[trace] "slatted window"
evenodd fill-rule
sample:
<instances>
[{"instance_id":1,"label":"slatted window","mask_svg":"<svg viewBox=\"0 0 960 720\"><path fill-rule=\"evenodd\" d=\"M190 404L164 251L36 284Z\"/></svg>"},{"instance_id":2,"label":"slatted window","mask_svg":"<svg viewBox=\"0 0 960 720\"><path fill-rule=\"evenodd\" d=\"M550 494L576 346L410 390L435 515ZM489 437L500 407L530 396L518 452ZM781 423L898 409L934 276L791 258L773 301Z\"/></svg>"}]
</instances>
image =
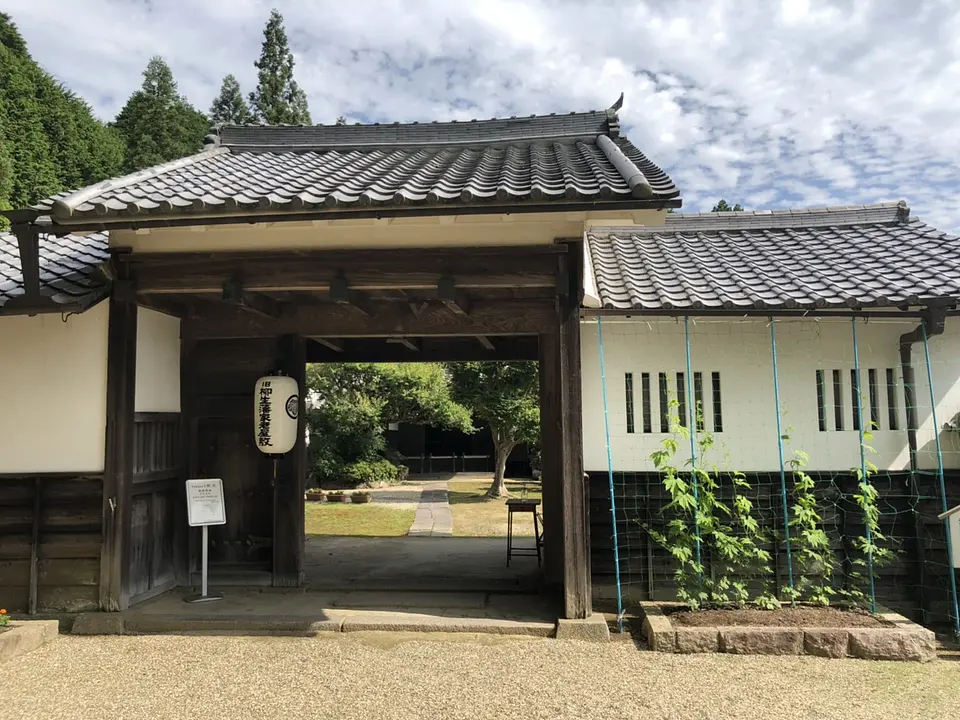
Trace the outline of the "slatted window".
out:
<instances>
[{"instance_id":1,"label":"slatted window","mask_svg":"<svg viewBox=\"0 0 960 720\"><path fill-rule=\"evenodd\" d=\"M723 432L723 427L721 396L720 372L712 372L711 376L712 386L713 425L714 432Z\"/></svg>"},{"instance_id":2,"label":"slatted window","mask_svg":"<svg viewBox=\"0 0 960 720\"><path fill-rule=\"evenodd\" d=\"M877 381L877 369L868 369L868 391L870 414L870 425L869 429L874 430L880 429L879 391Z\"/></svg>"},{"instance_id":3,"label":"slatted window","mask_svg":"<svg viewBox=\"0 0 960 720\"><path fill-rule=\"evenodd\" d=\"M694 412L696 419L696 429L701 432L705 430L704 423L704 414L703 381L702 372L694 372Z\"/></svg>"},{"instance_id":4,"label":"slatted window","mask_svg":"<svg viewBox=\"0 0 960 720\"><path fill-rule=\"evenodd\" d=\"M835 430L840 431L844 430L843 415L844 404L843 401L842 375L840 370L833 370L833 396L834 410Z\"/></svg>"},{"instance_id":5,"label":"slatted window","mask_svg":"<svg viewBox=\"0 0 960 720\"><path fill-rule=\"evenodd\" d=\"M888 428L891 430L899 430L898 391L895 370L889 367L886 371L886 386L888 413Z\"/></svg>"},{"instance_id":6,"label":"slatted window","mask_svg":"<svg viewBox=\"0 0 960 720\"><path fill-rule=\"evenodd\" d=\"M641 391L642 415L643 433L652 433L651 395L650 388L650 373L641 373Z\"/></svg>"},{"instance_id":7,"label":"slatted window","mask_svg":"<svg viewBox=\"0 0 960 720\"><path fill-rule=\"evenodd\" d=\"M658 373L658 394L660 417L660 432L665 433L670 432L669 402L668 399L668 390L667 377L666 373Z\"/></svg>"},{"instance_id":8,"label":"slatted window","mask_svg":"<svg viewBox=\"0 0 960 720\"><path fill-rule=\"evenodd\" d=\"M860 383L859 374L855 368L850 371L851 379L851 387L852 427L855 430L860 431L860 427L862 414L861 409Z\"/></svg>"},{"instance_id":9,"label":"slatted window","mask_svg":"<svg viewBox=\"0 0 960 720\"><path fill-rule=\"evenodd\" d=\"M631 434L635 433L634 416L633 373L625 373L625 391L626 413L626 433Z\"/></svg>"},{"instance_id":10,"label":"slatted window","mask_svg":"<svg viewBox=\"0 0 960 720\"><path fill-rule=\"evenodd\" d=\"M688 427L688 422L687 405L685 375L681 371L676 374L679 423L681 427Z\"/></svg>"},{"instance_id":11,"label":"slatted window","mask_svg":"<svg viewBox=\"0 0 960 720\"><path fill-rule=\"evenodd\" d=\"M816 370L816 377L817 404L818 410L818 426L820 431L827 431L827 420L825 398L825 382L823 370Z\"/></svg>"}]
</instances>

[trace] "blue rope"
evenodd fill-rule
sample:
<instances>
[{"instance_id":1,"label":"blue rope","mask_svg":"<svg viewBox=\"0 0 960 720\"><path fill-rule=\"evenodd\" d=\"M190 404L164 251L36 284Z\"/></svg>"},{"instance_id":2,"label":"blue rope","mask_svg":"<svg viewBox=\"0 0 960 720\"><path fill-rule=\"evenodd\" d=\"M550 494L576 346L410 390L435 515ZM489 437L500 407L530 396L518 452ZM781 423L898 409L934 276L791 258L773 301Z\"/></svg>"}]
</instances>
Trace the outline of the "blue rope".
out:
<instances>
[{"instance_id":1,"label":"blue rope","mask_svg":"<svg viewBox=\"0 0 960 720\"><path fill-rule=\"evenodd\" d=\"M606 380L601 317L597 316L597 322L598 342L601 378L608 471L608 479L610 498L610 505L613 537L612 535L617 595L617 612L618 632L623 633L623 607L621 587L616 507L614 492L614 481L611 442Z\"/></svg>"},{"instance_id":2,"label":"blue rope","mask_svg":"<svg viewBox=\"0 0 960 720\"><path fill-rule=\"evenodd\" d=\"M692 371L689 326L689 317L684 315L686 366L687 402L689 421L689 431L691 455L691 477L693 494L695 502L694 520L696 543L696 560L698 568L698 586L702 586L701 543L699 520L699 480L696 468L696 444L695 435L696 431L694 401L692 386Z\"/></svg>"},{"instance_id":3,"label":"blue rope","mask_svg":"<svg viewBox=\"0 0 960 720\"><path fill-rule=\"evenodd\" d=\"M789 524L790 520L786 485L783 435L781 418L777 350L775 330L775 319L771 318L770 323L774 390L776 410L776 426L778 442L781 494L784 518L784 528L789 584L791 592L791 604L795 606L794 577L792 561L792 551Z\"/></svg>"},{"instance_id":4,"label":"blue rope","mask_svg":"<svg viewBox=\"0 0 960 720\"><path fill-rule=\"evenodd\" d=\"M861 482L869 483L866 466L866 458L865 437L862 408L863 404L860 389L862 387L860 369L857 336L857 328L856 317L851 317L852 327L855 373L857 380L857 390L859 397L855 398L858 416L861 471ZM867 555L871 611L875 614L877 610L876 606L875 583L874 577L872 532L869 523L865 517L865 525L866 537L869 548Z\"/></svg>"},{"instance_id":5,"label":"blue rope","mask_svg":"<svg viewBox=\"0 0 960 720\"><path fill-rule=\"evenodd\" d=\"M948 511L946 495L944 472L939 427L936 411L936 404L926 326L926 322L922 321L922 327L926 366L931 403L932 418L937 454L937 469L941 500L942 512ZM949 576L953 609L954 633L960 636L960 609L958 605L957 587L955 574L955 570L951 568L948 574ZM949 526L949 519L945 519L946 542L947 556L952 559L951 537Z\"/></svg>"}]
</instances>

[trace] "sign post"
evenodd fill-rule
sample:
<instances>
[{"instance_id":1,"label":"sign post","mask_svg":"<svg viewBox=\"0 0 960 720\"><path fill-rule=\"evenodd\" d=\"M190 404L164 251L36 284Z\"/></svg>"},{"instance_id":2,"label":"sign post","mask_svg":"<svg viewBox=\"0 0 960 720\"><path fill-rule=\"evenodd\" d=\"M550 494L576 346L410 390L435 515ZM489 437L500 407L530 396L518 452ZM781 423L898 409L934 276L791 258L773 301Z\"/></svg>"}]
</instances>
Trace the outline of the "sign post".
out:
<instances>
[{"instance_id":1,"label":"sign post","mask_svg":"<svg viewBox=\"0 0 960 720\"><path fill-rule=\"evenodd\" d=\"M222 481L219 477L211 479L190 479L186 481L188 523L190 527L202 526L201 594L184 598L185 602L191 603L215 601L223 598L221 594L208 595L208 526L213 525L221 525L226 523Z\"/></svg>"}]
</instances>

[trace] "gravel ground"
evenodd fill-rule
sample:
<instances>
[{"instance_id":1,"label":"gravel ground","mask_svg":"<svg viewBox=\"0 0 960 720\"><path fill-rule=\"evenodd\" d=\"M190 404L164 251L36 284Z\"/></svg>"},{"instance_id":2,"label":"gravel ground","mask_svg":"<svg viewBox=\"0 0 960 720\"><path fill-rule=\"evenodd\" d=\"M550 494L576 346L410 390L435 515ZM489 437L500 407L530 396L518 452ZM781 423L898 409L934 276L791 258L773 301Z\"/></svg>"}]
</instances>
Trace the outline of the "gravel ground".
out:
<instances>
[{"instance_id":1,"label":"gravel ground","mask_svg":"<svg viewBox=\"0 0 960 720\"><path fill-rule=\"evenodd\" d=\"M467 636L327 635L314 638L170 636L63 638L4 666L0 678L0 718L166 719L327 718L401 719L520 718L658 719L745 718L771 719L950 718L960 697L960 663L945 659L928 665L824 660L803 657L769 658L715 655L673 656L639 651L626 640L602 645L544 640Z\"/></svg>"}]
</instances>

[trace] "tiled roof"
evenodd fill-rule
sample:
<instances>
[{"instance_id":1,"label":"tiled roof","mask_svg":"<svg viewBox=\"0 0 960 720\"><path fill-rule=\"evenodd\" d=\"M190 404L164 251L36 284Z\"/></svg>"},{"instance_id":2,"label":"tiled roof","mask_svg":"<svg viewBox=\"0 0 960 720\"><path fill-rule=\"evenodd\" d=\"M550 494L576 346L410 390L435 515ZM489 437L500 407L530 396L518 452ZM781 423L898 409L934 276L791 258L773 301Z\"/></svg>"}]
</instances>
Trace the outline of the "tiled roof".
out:
<instances>
[{"instance_id":1,"label":"tiled roof","mask_svg":"<svg viewBox=\"0 0 960 720\"><path fill-rule=\"evenodd\" d=\"M688 214L667 214L665 227L595 228L586 234L596 293L602 307L617 310L852 308L921 304L932 299L960 299L960 240L910 217L905 202L866 206L850 206L804 210Z\"/></svg>"},{"instance_id":2,"label":"tiled roof","mask_svg":"<svg viewBox=\"0 0 960 720\"><path fill-rule=\"evenodd\" d=\"M108 243L106 234L94 233L86 236L70 235L58 238L52 235L41 234L39 244L40 266L40 292L42 297L49 298L58 305L80 309L84 309L105 295L108 289L105 279L97 273L96 267L108 259ZM17 239L12 233L0 233L0 313L5 304L14 298L24 295L24 286Z\"/></svg>"},{"instance_id":3,"label":"tiled roof","mask_svg":"<svg viewBox=\"0 0 960 720\"><path fill-rule=\"evenodd\" d=\"M50 213L54 222L102 222L204 215L220 216L292 213L341 213L360 210L398 214L438 206L470 213L503 206L505 212L583 204L626 203L628 207L676 206L679 193L668 176L620 133L620 123L614 107L606 111L465 122L335 126L223 126L207 139L203 152L37 204L34 209Z\"/></svg>"}]
</instances>

